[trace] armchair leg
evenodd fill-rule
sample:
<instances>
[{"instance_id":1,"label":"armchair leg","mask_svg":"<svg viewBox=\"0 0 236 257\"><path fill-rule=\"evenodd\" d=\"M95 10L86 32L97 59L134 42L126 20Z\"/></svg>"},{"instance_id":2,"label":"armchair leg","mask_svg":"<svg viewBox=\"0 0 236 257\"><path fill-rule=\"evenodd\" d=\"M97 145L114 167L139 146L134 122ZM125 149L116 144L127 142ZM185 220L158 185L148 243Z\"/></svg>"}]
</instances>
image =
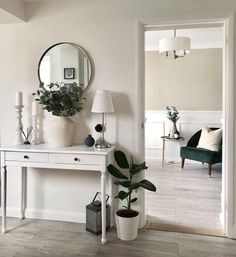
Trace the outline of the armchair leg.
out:
<instances>
[{"instance_id":1,"label":"armchair leg","mask_svg":"<svg viewBox=\"0 0 236 257\"><path fill-rule=\"evenodd\" d=\"M185 158L182 158L181 167L183 170L185 162Z\"/></svg>"},{"instance_id":2,"label":"armchair leg","mask_svg":"<svg viewBox=\"0 0 236 257\"><path fill-rule=\"evenodd\" d=\"M213 165L209 163L208 166L208 174L210 178L211 176L212 166Z\"/></svg>"}]
</instances>

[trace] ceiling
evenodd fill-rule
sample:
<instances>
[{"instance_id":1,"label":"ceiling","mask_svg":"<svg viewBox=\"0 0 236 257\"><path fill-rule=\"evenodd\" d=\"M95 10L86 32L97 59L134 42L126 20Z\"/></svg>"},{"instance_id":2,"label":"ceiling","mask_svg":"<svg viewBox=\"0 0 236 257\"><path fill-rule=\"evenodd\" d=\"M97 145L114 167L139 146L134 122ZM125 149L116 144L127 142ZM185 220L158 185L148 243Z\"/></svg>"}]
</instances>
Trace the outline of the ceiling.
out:
<instances>
[{"instance_id":1,"label":"ceiling","mask_svg":"<svg viewBox=\"0 0 236 257\"><path fill-rule=\"evenodd\" d=\"M224 38L223 27L215 27L213 28L204 28L184 29L180 29L176 31L176 36L183 36L190 37L191 39L191 49L216 48L223 48L224 42ZM145 34L145 51L157 51L158 49L159 40L163 38L166 38L173 37L174 33L173 30L158 30L154 31L146 31Z\"/></svg>"},{"instance_id":2,"label":"ceiling","mask_svg":"<svg viewBox=\"0 0 236 257\"><path fill-rule=\"evenodd\" d=\"M51 0L21 0L24 2L40 2L49 1L53 1Z\"/></svg>"},{"instance_id":3,"label":"ceiling","mask_svg":"<svg viewBox=\"0 0 236 257\"><path fill-rule=\"evenodd\" d=\"M53 2L55 3L60 1L64 1L65 3L71 1L82 1L80 0L0 0L0 25L3 24L17 23L26 21L25 12L25 5L23 5L27 2Z\"/></svg>"},{"instance_id":4,"label":"ceiling","mask_svg":"<svg viewBox=\"0 0 236 257\"><path fill-rule=\"evenodd\" d=\"M47 2L52 1L56 2L57 1L62 1L60 0L22 0L22 2ZM67 1L69 0L65 0L63 1ZM76 0L78 1L80 0Z\"/></svg>"}]
</instances>

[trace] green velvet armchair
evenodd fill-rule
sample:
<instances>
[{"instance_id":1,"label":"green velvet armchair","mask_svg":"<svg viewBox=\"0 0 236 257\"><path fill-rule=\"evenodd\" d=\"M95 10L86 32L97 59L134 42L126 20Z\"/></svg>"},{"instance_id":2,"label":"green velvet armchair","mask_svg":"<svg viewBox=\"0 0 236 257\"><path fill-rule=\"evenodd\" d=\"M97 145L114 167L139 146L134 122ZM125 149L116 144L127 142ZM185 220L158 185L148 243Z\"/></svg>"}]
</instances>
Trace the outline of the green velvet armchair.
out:
<instances>
[{"instance_id":1,"label":"green velvet armchair","mask_svg":"<svg viewBox=\"0 0 236 257\"><path fill-rule=\"evenodd\" d=\"M189 140L186 147L181 147L180 151L180 155L182 159L182 170L184 167L185 159L188 159L201 162L204 163L202 164L207 163L208 165L208 175L211 176L212 169L212 165L217 163L221 163L222 161L222 140L219 149L219 151L213 151L201 148L197 148L198 143L201 135L201 130L200 130L194 134ZM215 130L219 128L211 128L211 130Z\"/></svg>"}]
</instances>

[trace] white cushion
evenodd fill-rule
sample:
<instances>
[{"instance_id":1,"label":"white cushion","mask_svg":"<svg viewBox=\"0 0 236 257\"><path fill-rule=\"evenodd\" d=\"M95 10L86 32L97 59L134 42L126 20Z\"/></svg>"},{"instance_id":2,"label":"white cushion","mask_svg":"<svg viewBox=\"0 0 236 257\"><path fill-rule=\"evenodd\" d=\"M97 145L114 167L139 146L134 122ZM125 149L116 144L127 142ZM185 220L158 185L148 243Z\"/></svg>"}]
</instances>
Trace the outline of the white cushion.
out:
<instances>
[{"instance_id":1,"label":"white cushion","mask_svg":"<svg viewBox=\"0 0 236 257\"><path fill-rule=\"evenodd\" d=\"M202 148L214 151L218 151L221 142L222 136L222 129L213 130L209 129L211 128L205 127L202 130L201 135L197 148Z\"/></svg>"}]
</instances>

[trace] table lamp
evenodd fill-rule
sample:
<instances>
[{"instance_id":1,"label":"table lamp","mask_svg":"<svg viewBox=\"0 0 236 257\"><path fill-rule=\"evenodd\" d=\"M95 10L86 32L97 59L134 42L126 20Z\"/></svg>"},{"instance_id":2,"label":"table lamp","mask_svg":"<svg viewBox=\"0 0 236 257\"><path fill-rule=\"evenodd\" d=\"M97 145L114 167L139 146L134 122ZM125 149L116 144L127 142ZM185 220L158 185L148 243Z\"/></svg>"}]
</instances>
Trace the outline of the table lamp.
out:
<instances>
[{"instance_id":1,"label":"table lamp","mask_svg":"<svg viewBox=\"0 0 236 257\"><path fill-rule=\"evenodd\" d=\"M105 90L97 90L95 94L95 95L92 107L91 112L96 113L101 113L102 115L102 128L100 141L95 144L96 147L99 148L107 148L111 147L111 145L105 141L104 136L105 126L104 121L105 113L109 113L114 112L114 109L112 99L110 92L111 91Z\"/></svg>"}]
</instances>

